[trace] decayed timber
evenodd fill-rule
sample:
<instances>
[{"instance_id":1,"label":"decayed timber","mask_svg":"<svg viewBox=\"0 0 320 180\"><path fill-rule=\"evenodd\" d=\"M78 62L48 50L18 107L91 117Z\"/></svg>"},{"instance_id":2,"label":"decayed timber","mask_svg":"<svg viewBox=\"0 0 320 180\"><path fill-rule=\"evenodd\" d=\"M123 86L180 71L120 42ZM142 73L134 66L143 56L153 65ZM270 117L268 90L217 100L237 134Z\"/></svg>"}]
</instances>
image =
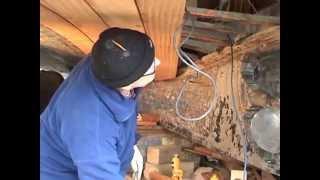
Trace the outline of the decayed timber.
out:
<instances>
[{"instance_id":1,"label":"decayed timber","mask_svg":"<svg viewBox=\"0 0 320 180\"><path fill-rule=\"evenodd\" d=\"M198 65L217 80L219 98L214 111L205 118L199 121L193 122L188 122L181 119L175 114L175 108L176 98L182 85L184 85L187 79L196 75L193 70L188 69L181 75L172 81L158 82L144 89L140 100L142 112L152 112L160 115L160 123L167 129L193 141L209 148L215 148L222 152L226 155L237 159L243 161L243 150L242 152L243 140L239 122L233 118L233 110L231 100L231 91L230 78L231 66L230 47L226 47L220 52L215 52L204 57L198 64ZM239 110L241 116L251 105L248 96L247 86L240 74L241 63L245 56L251 53L260 53L272 51L280 48L280 27L276 26L264 30L249 37L239 43L234 45L234 63L233 68L234 74L233 81L234 93L238 103ZM207 110L209 106L209 101L212 97L211 87L205 77L194 78L193 82L188 84L186 91L182 96L180 107L183 115L189 117L193 117L198 116ZM277 174L276 169L268 166L266 162L261 158L255 148L251 146L249 152L249 164L266 170L267 171Z\"/></svg>"},{"instance_id":2,"label":"decayed timber","mask_svg":"<svg viewBox=\"0 0 320 180\"><path fill-rule=\"evenodd\" d=\"M255 15L240 13L235 12L221 11L209 9L191 7L189 8L188 8L191 14L198 17L209 18L213 18L217 20L228 21L237 21L246 23L251 24L256 24L275 25L279 25L280 23L280 18L276 17L269 16Z\"/></svg>"}]
</instances>

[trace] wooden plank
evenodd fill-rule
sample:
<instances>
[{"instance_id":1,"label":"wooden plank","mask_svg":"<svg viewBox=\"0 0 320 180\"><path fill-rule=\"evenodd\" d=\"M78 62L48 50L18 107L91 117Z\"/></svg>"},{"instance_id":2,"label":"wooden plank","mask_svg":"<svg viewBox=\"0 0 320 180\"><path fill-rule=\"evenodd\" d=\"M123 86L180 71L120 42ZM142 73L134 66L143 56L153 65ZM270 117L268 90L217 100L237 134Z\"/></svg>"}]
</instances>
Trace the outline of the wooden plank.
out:
<instances>
[{"instance_id":1,"label":"wooden plank","mask_svg":"<svg viewBox=\"0 0 320 180\"><path fill-rule=\"evenodd\" d=\"M218 20L227 21L236 21L251 24L260 24L275 25L279 25L280 23L280 18L278 17L267 16L255 15L239 13L235 12L221 11L209 9L199 8L190 7L188 9L192 15L199 17L206 18L214 18Z\"/></svg>"},{"instance_id":2,"label":"wooden plank","mask_svg":"<svg viewBox=\"0 0 320 180\"><path fill-rule=\"evenodd\" d=\"M41 0L40 3L41 5L46 7L74 25L87 35L91 40L95 42L98 38L99 34L105 29L108 27L95 12L84 0L67 0L69 1L61 0Z\"/></svg>"},{"instance_id":3,"label":"wooden plank","mask_svg":"<svg viewBox=\"0 0 320 180\"><path fill-rule=\"evenodd\" d=\"M179 146L175 145L162 145L158 146L149 146L147 152L147 162L155 164L168 163L170 163L174 155L174 154L178 154L181 152L181 148Z\"/></svg>"},{"instance_id":4,"label":"wooden plank","mask_svg":"<svg viewBox=\"0 0 320 180\"><path fill-rule=\"evenodd\" d=\"M134 0L86 0L91 7L97 12L106 24L110 27L117 27L133 29L145 33L144 29L143 24L140 18L140 15L135 2Z\"/></svg>"},{"instance_id":5,"label":"wooden plank","mask_svg":"<svg viewBox=\"0 0 320 180\"><path fill-rule=\"evenodd\" d=\"M151 178L149 176L149 174L152 172L158 172L163 175L172 177L172 164L170 163L156 165L151 163L146 162L145 164L144 177L147 179ZM183 178L190 178L192 175L195 167L194 162L190 161L181 161L180 164L181 169L183 170Z\"/></svg>"},{"instance_id":6,"label":"wooden plank","mask_svg":"<svg viewBox=\"0 0 320 180\"><path fill-rule=\"evenodd\" d=\"M191 39L189 39L183 46L184 48L189 49L200 52L206 54L212 53L212 52L216 51L217 47L218 48L215 44L207 42L198 41Z\"/></svg>"},{"instance_id":7,"label":"wooden plank","mask_svg":"<svg viewBox=\"0 0 320 180\"><path fill-rule=\"evenodd\" d=\"M244 172L240 170L232 170L231 172L231 176L230 180L243 180L243 174Z\"/></svg>"},{"instance_id":8,"label":"wooden plank","mask_svg":"<svg viewBox=\"0 0 320 180\"><path fill-rule=\"evenodd\" d=\"M243 55L250 52L260 52L264 51L267 52L276 49L278 49L280 44L280 26L275 26L264 30L246 38L243 42L235 44L233 48L234 49L233 56L234 54L234 59L238 58ZM215 66L217 66L217 63L225 64L226 62L230 62L230 47L228 46L225 48L220 52L216 52L204 57L199 63L200 67L204 67L204 69L209 69Z\"/></svg>"},{"instance_id":9,"label":"wooden plank","mask_svg":"<svg viewBox=\"0 0 320 180\"><path fill-rule=\"evenodd\" d=\"M174 33L177 29L182 23L186 0L163 0L159 1L151 0L136 0L137 5L141 15L146 32L151 38L155 44L156 56L161 62L160 66L156 69L156 80L162 80L171 79L176 77L178 62L178 58L172 41ZM178 35L177 41L180 42L180 32L176 34Z\"/></svg>"},{"instance_id":10,"label":"wooden plank","mask_svg":"<svg viewBox=\"0 0 320 180\"><path fill-rule=\"evenodd\" d=\"M150 179L151 180L171 180L171 177L167 176L165 176L159 173L160 172L153 171L149 173L149 177L147 178L146 179L146 180Z\"/></svg>"},{"instance_id":11,"label":"wooden plank","mask_svg":"<svg viewBox=\"0 0 320 180\"><path fill-rule=\"evenodd\" d=\"M78 29L70 23L56 14L46 8L42 6L40 6L40 23L44 26L49 28L58 34L59 34L64 37L80 49L85 53L89 53L93 44L89 37L86 36L82 31Z\"/></svg>"},{"instance_id":12,"label":"wooden plank","mask_svg":"<svg viewBox=\"0 0 320 180\"><path fill-rule=\"evenodd\" d=\"M223 23L225 24L217 23L211 23L198 21L194 21L194 29L201 29L211 31L215 31L227 33L231 34L238 33L242 33L243 31L243 29L238 28L236 24L229 24ZM192 27L192 21L190 20L188 20L184 22L184 28L187 27Z\"/></svg>"},{"instance_id":13,"label":"wooden plank","mask_svg":"<svg viewBox=\"0 0 320 180\"><path fill-rule=\"evenodd\" d=\"M190 36L190 39L196 40L204 42L210 42L218 46L226 46L228 43L227 35L226 33L216 32L210 32L203 30L197 29L193 31ZM185 38L190 34L191 30L191 28L184 28L182 33L182 37ZM234 35L229 35L232 36L236 36Z\"/></svg>"},{"instance_id":14,"label":"wooden plank","mask_svg":"<svg viewBox=\"0 0 320 180\"><path fill-rule=\"evenodd\" d=\"M159 116L157 115L145 113L138 115L137 121L137 125L140 126L157 126L157 124L159 120Z\"/></svg>"}]
</instances>

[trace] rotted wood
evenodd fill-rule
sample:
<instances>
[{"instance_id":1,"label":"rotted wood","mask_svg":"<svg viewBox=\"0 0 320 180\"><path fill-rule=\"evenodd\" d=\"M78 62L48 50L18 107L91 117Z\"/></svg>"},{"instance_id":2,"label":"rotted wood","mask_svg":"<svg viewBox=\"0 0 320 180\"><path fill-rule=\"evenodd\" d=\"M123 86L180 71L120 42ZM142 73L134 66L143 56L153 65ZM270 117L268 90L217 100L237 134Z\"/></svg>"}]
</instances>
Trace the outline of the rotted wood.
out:
<instances>
[{"instance_id":1,"label":"rotted wood","mask_svg":"<svg viewBox=\"0 0 320 180\"><path fill-rule=\"evenodd\" d=\"M198 17L207 18L213 18L217 20L228 21L235 21L242 22L250 24L262 24L275 25L279 25L280 23L280 18L276 17L269 16L255 15L241 13L225 11L221 11L210 9L198 8L192 7L188 8L191 14Z\"/></svg>"},{"instance_id":2,"label":"rotted wood","mask_svg":"<svg viewBox=\"0 0 320 180\"><path fill-rule=\"evenodd\" d=\"M212 89L209 82L206 78L201 76L197 77L196 73L192 69L188 69L174 80L166 81L156 82L145 88L140 98L140 102L141 112L155 113L160 115L160 123L163 127L192 141L192 142L200 144L210 149L217 149L227 156L243 161L243 139L240 126L239 121L233 118L234 114L231 97L231 64L230 47L226 47L220 52L216 52L203 57L197 64L206 72L216 79L218 95L218 101L216 102L214 111L206 117L200 121L190 122L180 119L176 114L175 109L176 99L181 88L184 84L188 83L185 91L181 97L180 110L183 115L189 117L196 117L205 112L208 108L213 95ZM248 54L269 52L280 48L280 26L274 26L257 33L237 43L233 47L234 54L233 73L233 83L234 92L241 117L246 110L253 106L249 100L248 88L241 75L241 68L242 62ZM277 170L269 166L258 153L254 146L250 146L248 155L250 165L260 168L272 173L277 174ZM194 78L191 82L187 79Z\"/></svg>"}]
</instances>

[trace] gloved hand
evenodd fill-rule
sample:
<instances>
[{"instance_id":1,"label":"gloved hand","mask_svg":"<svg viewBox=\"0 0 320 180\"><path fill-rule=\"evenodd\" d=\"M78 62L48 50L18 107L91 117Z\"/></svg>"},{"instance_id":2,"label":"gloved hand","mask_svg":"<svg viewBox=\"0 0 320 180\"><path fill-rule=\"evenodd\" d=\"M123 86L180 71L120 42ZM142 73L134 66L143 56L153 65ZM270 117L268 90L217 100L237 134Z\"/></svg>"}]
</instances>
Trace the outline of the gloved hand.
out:
<instances>
[{"instance_id":1,"label":"gloved hand","mask_svg":"<svg viewBox=\"0 0 320 180\"><path fill-rule=\"evenodd\" d=\"M143 165L144 165L143 161L143 157L140 152L136 144L134 147L134 155L131 161L131 167L133 171L132 179L135 180L141 180L141 178L143 170Z\"/></svg>"}]
</instances>

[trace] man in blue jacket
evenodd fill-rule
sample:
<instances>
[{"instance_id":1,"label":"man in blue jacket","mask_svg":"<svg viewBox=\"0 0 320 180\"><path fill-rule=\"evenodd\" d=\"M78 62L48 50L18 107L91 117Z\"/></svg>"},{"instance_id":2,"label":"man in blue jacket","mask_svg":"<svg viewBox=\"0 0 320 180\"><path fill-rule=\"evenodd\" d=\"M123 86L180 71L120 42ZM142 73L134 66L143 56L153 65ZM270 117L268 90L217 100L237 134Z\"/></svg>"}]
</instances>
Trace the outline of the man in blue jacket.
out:
<instances>
[{"instance_id":1,"label":"man in blue jacket","mask_svg":"<svg viewBox=\"0 0 320 180\"><path fill-rule=\"evenodd\" d=\"M133 30L117 28L111 28L101 33L90 54L75 67L53 96L49 104L40 117L40 180L123 180L134 154L134 146L137 142L136 129L137 107L137 97L139 88L146 86L154 79L156 66L153 43L147 35Z\"/></svg>"}]
</instances>

